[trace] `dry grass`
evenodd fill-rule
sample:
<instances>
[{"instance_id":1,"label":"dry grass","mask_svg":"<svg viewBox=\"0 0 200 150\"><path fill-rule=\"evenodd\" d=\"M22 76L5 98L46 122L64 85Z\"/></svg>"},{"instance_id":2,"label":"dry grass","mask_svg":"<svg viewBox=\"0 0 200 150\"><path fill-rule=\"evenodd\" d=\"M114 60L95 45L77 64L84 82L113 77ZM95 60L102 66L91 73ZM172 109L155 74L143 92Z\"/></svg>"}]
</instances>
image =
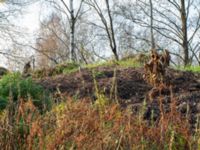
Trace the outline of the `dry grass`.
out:
<instances>
[{"instance_id":1,"label":"dry grass","mask_svg":"<svg viewBox=\"0 0 200 150\"><path fill-rule=\"evenodd\" d=\"M43 115L39 113L30 100L27 101L21 100L13 116L11 116L11 107L1 114L0 131L0 146L4 149L46 149L50 150L59 149L95 149L99 150L120 149L136 149L134 150L147 149L157 150L162 149L169 149L173 150L178 149L191 149L195 146L198 146L194 143L199 139L196 136L196 141L192 140L193 136L189 132L187 120L181 117L178 112L176 112L174 103L171 104L171 111L168 113L162 113L160 120L149 125L147 121L143 120L142 113L141 111L140 115L135 115L128 109L122 109L117 103L108 104L98 107L98 105L92 104L90 100L84 100L74 101L68 97L67 101L53 107L51 111Z\"/></svg>"}]
</instances>

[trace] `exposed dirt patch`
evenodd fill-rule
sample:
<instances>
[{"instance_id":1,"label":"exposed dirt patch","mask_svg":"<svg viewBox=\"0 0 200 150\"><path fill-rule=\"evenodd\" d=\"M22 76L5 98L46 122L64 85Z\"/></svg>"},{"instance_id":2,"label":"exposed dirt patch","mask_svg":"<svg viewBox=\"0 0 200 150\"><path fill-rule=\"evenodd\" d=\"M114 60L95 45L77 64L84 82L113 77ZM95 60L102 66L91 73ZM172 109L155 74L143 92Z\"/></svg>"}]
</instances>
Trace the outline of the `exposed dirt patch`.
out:
<instances>
[{"instance_id":1,"label":"exposed dirt patch","mask_svg":"<svg viewBox=\"0 0 200 150\"><path fill-rule=\"evenodd\" d=\"M83 69L78 72L75 72L68 75L60 75L53 77L48 77L41 79L37 82L47 89L51 91L56 91L57 87L63 93L72 96L76 95L78 98L89 97L95 100L96 95L94 93L95 90L93 74L94 75L98 85L99 90L105 94L105 95L110 96L110 92L112 88L114 70L116 68L117 95L117 96L123 107L127 106L131 107L133 111L137 113L140 109L145 99L147 103L147 108L145 113L144 118L149 119L153 109L155 120L159 118L160 111L159 108L159 101L161 97L159 92L154 96L153 100L150 100L148 95L152 88L149 84L147 84L143 78L144 68L122 68L114 66L112 67L99 67L94 69L94 72L90 69ZM162 102L165 112L170 111L170 105L172 100L176 100L176 107L184 116L188 117L190 123L192 128L194 129L198 116L200 120L200 80L199 75L191 72L180 71L171 69L166 69L166 79L171 86L172 94L169 89L165 89L161 92L162 96Z\"/></svg>"},{"instance_id":2,"label":"exposed dirt patch","mask_svg":"<svg viewBox=\"0 0 200 150\"><path fill-rule=\"evenodd\" d=\"M95 79L98 85L99 90L104 93L104 94L109 95L112 87L114 71L114 68L110 67L100 67L93 70L93 71L89 69L82 69L82 70L78 72L72 73L69 75L59 75L52 78L53 77L47 77L42 79L38 81L42 86L51 91L56 91L57 87L62 92L68 94L66 95L72 96L78 93L79 98L88 97L93 97L95 92L93 91L95 90L94 85L94 80L93 76L95 76ZM152 88L143 80L142 76L143 72L143 68L136 69L132 68L118 68L117 70L116 68L117 93L119 99L124 100L128 100L132 99L139 100L144 99L144 95Z\"/></svg>"}]
</instances>

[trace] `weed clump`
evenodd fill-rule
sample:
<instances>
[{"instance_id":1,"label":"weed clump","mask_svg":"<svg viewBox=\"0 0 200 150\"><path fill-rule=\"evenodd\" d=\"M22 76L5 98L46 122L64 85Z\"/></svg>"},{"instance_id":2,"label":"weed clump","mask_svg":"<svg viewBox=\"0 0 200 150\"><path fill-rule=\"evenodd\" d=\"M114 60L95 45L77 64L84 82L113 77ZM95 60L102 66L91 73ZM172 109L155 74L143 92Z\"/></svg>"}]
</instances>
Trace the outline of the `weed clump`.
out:
<instances>
[{"instance_id":1,"label":"weed clump","mask_svg":"<svg viewBox=\"0 0 200 150\"><path fill-rule=\"evenodd\" d=\"M151 58L149 62L145 64L144 69L145 67L145 72L144 76L143 76L146 81L150 84L154 86L157 86L164 82L165 75L165 71L168 66L169 66L170 60L170 56L168 51L166 49L162 55L161 55L156 52L156 50L152 50L151 53Z\"/></svg>"}]
</instances>

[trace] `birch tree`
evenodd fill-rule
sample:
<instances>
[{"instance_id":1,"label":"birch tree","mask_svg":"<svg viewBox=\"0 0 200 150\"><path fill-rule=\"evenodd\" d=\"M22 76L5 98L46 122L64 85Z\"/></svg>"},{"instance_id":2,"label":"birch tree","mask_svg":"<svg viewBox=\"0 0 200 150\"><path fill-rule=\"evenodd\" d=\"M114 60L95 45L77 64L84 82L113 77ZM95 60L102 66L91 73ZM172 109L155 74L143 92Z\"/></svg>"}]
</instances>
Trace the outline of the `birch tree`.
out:
<instances>
[{"instance_id":1,"label":"birch tree","mask_svg":"<svg viewBox=\"0 0 200 150\"><path fill-rule=\"evenodd\" d=\"M75 28L77 20L80 14L80 13L84 0L81 0L77 10L77 12L75 12L74 4L74 0L69 0L69 7L64 0L59 0L61 1L63 5L66 9L69 15L68 15L70 26L70 49L71 61L74 62L77 60L75 49L76 45L75 47Z\"/></svg>"}]
</instances>

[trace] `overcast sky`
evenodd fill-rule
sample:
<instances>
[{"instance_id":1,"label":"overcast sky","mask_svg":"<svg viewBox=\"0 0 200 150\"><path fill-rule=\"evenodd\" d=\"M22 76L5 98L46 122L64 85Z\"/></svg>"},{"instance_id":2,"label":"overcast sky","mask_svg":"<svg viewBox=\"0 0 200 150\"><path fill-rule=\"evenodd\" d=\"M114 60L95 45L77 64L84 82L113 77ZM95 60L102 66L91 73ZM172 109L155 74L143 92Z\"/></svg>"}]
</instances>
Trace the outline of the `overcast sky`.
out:
<instances>
[{"instance_id":1,"label":"overcast sky","mask_svg":"<svg viewBox=\"0 0 200 150\"><path fill-rule=\"evenodd\" d=\"M39 17L40 9L40 5L38 2L33 4L27 7L29 8L26 9L24 14L20 20L21 24L21 26L27 28L30 33L32 33L36 31L39 27Z\"/></svg>"}]
</instances>

